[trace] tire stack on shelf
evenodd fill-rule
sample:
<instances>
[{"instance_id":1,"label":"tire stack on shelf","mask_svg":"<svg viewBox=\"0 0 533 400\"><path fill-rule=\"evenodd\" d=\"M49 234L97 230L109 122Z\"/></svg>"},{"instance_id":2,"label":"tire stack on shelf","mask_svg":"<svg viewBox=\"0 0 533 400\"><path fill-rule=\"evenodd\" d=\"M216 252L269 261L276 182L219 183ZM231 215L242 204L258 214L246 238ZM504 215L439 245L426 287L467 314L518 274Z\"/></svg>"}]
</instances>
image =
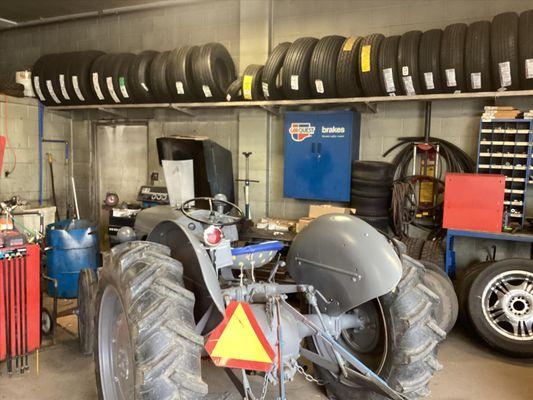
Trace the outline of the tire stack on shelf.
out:
<instances>
[{"instance_id":1,"label":"tire stack on shelf","mask_svg":"<svg viewBox=\"0 0 533 400\"><path fill-rule=\"evenodd\" d=\"M393 180L393 167L390 163L375 161L353 161L352 167L350 207L356 209L356 215L377 229L387 232L389 228L389 212L391 195L391 191Z\"/></svg>"}]
</instances>

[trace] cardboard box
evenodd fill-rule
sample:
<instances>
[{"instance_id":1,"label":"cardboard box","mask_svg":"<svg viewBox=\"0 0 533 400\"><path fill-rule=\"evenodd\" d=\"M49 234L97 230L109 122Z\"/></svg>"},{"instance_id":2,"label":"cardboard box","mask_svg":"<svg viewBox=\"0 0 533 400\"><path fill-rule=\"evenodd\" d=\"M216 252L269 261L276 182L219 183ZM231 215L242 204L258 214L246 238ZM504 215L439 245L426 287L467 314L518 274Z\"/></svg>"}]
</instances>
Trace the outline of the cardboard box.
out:
<instances>
[{"instance_id":1,"label":"cardboard box","mask_svg":"<svg viewBox=\"0 0 533 400\"><path fill-rule=\"evenodd\" d=\"M303 218L300 218L296 225L296 233L298 233L302 231L308 224L314 220L314 218L305 217L301 217Z\"/></svg>"},{"instance_id":2,"label":"cardboard box","mask_svg":"<svg viewBox=\"0 0 533 400\"><path fill-rule=\"evenodd\" d=\"M348 215L355 214L356 210L352 208L348 208L329 205L310 205L309 208L308 218L317 218L323 215L332 214L346 214Z\"/></svg>"}]
</instances>

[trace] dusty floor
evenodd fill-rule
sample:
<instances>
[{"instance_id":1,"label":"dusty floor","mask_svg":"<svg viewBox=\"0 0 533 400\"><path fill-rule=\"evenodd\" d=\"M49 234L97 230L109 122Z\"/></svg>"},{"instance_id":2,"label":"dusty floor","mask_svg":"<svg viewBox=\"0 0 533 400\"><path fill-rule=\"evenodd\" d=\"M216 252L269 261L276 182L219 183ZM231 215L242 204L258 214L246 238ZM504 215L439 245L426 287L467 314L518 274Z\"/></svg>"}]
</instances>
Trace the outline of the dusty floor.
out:
<instances>
[{"instance_id":1,"label":"dusty floor","mask_svg":"<svg viewBox=\"0 0 533 400\"><path fill-rule=\"evenodd\" d=\"M444 367L434 378L431 385L432 392L431 399L448 400L529 400L533 399L533 360L518 360L508 358L493 352L459 328L455 330L441 347L439 358ZM59 332L60 343L43 349L40 353L40 372L38 376L35 369L36 361L34 356L30 359L31 370L30 374L6 377L4 364L0 364L0 400L54 400L63 399L76 400L97 399L92 359L81 356L78 350L76 339L67 333ZM236 391L222 371L204 362L204 379L210 384L210 391L218 393L228 391L234 393L233 399L239 399ZM296 380L288 385L288 398L312 400L326 398L317 387L298 376ZM275 398L273 393L267 398Z\"/></svg>"}]
</instances>

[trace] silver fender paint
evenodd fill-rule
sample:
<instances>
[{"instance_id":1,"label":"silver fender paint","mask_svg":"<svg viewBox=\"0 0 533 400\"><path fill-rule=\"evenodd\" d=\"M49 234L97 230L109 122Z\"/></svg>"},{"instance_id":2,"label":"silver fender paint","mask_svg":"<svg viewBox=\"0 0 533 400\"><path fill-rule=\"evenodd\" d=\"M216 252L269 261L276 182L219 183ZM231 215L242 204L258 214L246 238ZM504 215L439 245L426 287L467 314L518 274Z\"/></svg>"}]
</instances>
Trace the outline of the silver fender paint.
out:
<instances>
[{"instance_id":1,"label":"silver fender paint","mask_svg":"<svg viewBox=\"0 0 533 400\"><path fill-rule=\"evenodd\" d=\"M214 305L209 319L202 333L202 335L212 330L222 321L225 308L216 271L208 255L199 239L178 223L174 221L163 221L156 225L148 236L147 240L168 246L171 250L171 256L183 264L183 275L186 287L194 293L195 297L194 315L197 323L202 318L212 305Z\"/></svg>"},{"instance_id":2,"label":"silver fender paint","mask_svg":"<svg viewBox=\"0 0 533 400\"><path fill-rule=\"evenodd\" d=\"M287 260L288 270L292 278L299 284L313 285L329 302L319 299L320 309L333 316L342 314L370 300L386 294L396 287L402 277L402 264L393 246L387 238L361 219L343 214L328 214L318 218L297 235L289 251Z\"/></svg>"}]
</instances>

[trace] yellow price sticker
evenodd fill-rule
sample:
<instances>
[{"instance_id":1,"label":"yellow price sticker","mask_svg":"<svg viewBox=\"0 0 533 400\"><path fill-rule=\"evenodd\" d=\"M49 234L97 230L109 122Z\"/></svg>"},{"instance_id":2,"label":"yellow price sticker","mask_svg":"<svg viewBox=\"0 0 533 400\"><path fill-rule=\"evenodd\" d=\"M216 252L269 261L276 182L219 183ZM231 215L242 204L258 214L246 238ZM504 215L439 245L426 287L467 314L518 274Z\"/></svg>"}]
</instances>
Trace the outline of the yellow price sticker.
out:
<instances>
[{"instance_id":1,"label":"yellow price sticker","mask_svg":"<svg viewBox=\"0 0 533 400\"><path fill-rule=\"evenodd\" d=\"M370 72L371 68L371 62L370 58L371 52L371 45L364 45L366 46L362 46L361 53L361 60L360 58L361 66L361 72Z\"/></svg>"},{"instance_id":2,"label":"yellow price sticker","mask_svg":"<svg viewBox=\"0 0 533 400\"><path fill-rule=\"evenodd\" d=\"M352 50L353 46L354 46L356 39L355 37L349 37L344 43L342 50L347 52Z\"/></svg>"},{"instance_id":3,"label":"yellow price sticker","mask_svg":"<svg viewBox=\"0 0 533 400\"><path fill-rule=\"evenodd\" d=\"M252 100L252 90L253 76L251 75L244 75L243 80L242 88L243 92L243 96L245 100Z\"/></svg>"}]
</instances>

